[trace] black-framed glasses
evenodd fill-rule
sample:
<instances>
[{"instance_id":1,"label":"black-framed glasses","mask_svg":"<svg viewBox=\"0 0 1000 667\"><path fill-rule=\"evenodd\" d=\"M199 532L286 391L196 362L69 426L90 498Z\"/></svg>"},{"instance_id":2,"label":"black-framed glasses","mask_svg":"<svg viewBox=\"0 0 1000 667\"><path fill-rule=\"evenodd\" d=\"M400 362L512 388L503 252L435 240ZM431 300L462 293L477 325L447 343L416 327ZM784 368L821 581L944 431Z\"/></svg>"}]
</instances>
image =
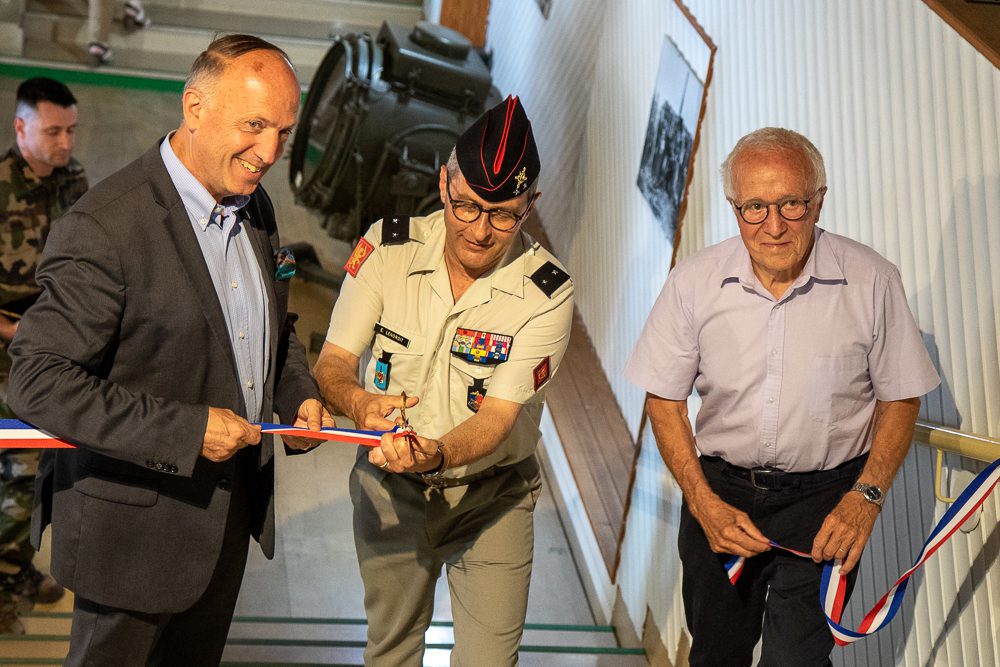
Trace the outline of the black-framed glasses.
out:
<instances>
[{"instance_id":1,"label":"black-framed glasses","mask_svg":"<svg viewBox=\"0 0 1000 667\"><path fill-rule=\"evenodd\" d=\"M519 215L511 211L503 209L485 209L475 202L466 200L459 200L453 199L450 193L450 175L446 175L446 187L451 207L456 218L465 223L473 223L479 220L482 214L486 213L489 224L498 231L507 232L513 230L524 217L530 208L532 203L530 199L524 212Z\"/></svg>"},{"instance_id":2,"label":"black-framed glasses","mask_svg":"<svg viewBox=\"0 0 1000 667\"><path fill-rule=\"evenodd\" d=\"M738 212L745 223L754 225L763 223L768 217L771 206L775 206L779 215L787 221L796 221L801 219L809 212L809 203L817 197L824 195L828 187L823 186L807 199L795 198L782 199L774 202L765 202L761 200L753 199L738 204L731 199L727 199Z\"/></svg>"}]
</instances>

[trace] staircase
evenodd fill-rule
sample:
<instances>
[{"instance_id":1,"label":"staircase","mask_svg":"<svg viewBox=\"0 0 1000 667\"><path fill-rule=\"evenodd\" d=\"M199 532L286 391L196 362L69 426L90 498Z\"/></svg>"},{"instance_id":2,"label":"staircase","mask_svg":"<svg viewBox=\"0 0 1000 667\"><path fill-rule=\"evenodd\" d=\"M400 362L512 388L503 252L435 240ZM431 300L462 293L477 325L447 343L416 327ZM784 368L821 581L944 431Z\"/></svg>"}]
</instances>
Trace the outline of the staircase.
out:
<instances>
[{"instance_id":1,"label":"staircase","mask_svg":"<svg viewBox=\"0 0 1000 667\"><path fill-rule=\"evenodd\" d=\"M121 5L116 6L117 16L109 39L114 55L113 63L96 71L110 73L141 73L169 79L182 79L193 61L217 33L251 33L273 42L287 52L295 65L301 82L307 85L330 43L330 35L349 32L376 31L384 20L409 27L422 18L422 3L418 0L384 0L369 2L341 0L145 0L144 4L152 26L126 35L120 22ZM23 7L20 18L21 50L10 55L32 63L88 69L87 0L13 0ZM0 51L10 53L16 28L8 9L0 18L0 32L7 46Z\"/></svg>"},{"instance_id":2,"label":"staircase","mask_svg":"<svg viewBox=\"0 0 1000 667\"><path fill-rule=\"evenodd\" d=\"M234 620L221 665L235 667L305 667L362 665L366 631L364 620L343 619L253 617L238 617ZM644 667L648 664L642 649L618 648L613 630L606 626L527 624L520 653L520 664L526 667ZM0 635L0 665L60 665L67 652L71 615L67 612L35 612L23 618L28 634L21 636ZM424 664L428 666L448 665L453 636L451 623L435 622L426 635L427 647Z\"/></svg>"}]
</instances>

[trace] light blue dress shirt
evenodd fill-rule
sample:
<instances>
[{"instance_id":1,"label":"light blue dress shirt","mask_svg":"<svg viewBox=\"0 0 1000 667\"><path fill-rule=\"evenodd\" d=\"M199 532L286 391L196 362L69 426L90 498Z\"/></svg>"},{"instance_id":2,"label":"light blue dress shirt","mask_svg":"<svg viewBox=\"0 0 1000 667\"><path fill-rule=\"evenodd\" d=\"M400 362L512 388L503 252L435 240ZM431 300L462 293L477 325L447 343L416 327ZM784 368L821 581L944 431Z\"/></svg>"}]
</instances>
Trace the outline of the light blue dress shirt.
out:
<instances>
[{"instance_id":1,"label":"light blue dress shirt","mask_svg":"<svg viewBox=\"0 0 1000 667\"><path fill-rule=\"evenodd\" d=\"M161 144L160 153L169 175L182 200L201 249L222 309L247 410L246 418L253 423L261 419L262 394L270 360L269 353L268 298L260 266L238 211L249 202L250 196L225 197L222 202L216 202L212 196L181 162L171 148L169 135Z\"/></svg>"}]
</instances>

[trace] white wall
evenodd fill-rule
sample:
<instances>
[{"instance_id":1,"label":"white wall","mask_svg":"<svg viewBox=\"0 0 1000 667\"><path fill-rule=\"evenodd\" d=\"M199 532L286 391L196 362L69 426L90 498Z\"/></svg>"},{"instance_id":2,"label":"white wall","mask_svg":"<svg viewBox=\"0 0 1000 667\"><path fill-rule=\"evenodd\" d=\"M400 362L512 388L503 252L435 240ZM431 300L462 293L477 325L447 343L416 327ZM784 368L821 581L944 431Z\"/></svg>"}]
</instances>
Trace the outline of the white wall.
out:
<instances>
[{"instance_id":1,"label":"white wall","mask_svg":"<svg viewBox=\"0 0 1000 667\"><path fill-rule=\"evenodd\" d=\"M423 0L422 6L425 19L433 23L437 23L440 21L441 7L441 0Z\"/></svg>"},{"instance_id":2,"label":"white wall","mask_svg":"<svg viewBox=\"0 0 1000 667\"><path fill-rule=\"evenodd\" d=\"M1000 172L1000 72L918 0L690 0L689 7L718 48L680 248L681 257L737 232L718 182L717 168L740 135L765 124L789 127L808 135L826 156L830 187L820 225L870 245L899 265L911 304L945 384L925 401L923 418L1000 438ZM663 36L669 34L698 72L707 66L707 51L670 0L555 0L548 22L541 18L533 0L511 0L493 5L488 42L496 52L495 81L502 92L520 93L534 123L543 161L541 212L548 232L577 285L577 303L630 427L637 430L642 408L642 394L623 379L620 371L666 274L670 249L634 183ZM1000 663L1000 529L1000 499L992 499L978 529L942 548L911 587L902 617L876 637L835 653L841 664L971 665ZM618 582L637 628L649 605L668 647L676 646L681 629L674 554L676 491L649 441L641 456ZM908 564L943 506L933 499L931 451L917 447L899 476L864 562L855 605L873 602ZM956 494L971 477L955 459L950 492Z\"/></svg>"}]
</instances>

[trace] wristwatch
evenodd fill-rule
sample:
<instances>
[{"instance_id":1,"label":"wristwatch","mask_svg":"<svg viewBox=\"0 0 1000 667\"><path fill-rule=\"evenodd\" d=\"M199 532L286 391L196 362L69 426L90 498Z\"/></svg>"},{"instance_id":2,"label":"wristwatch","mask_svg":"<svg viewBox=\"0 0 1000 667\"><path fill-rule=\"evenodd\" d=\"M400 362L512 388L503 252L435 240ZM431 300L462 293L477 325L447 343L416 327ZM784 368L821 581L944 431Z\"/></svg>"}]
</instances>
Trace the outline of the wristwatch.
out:
<instances>
[{"instance_id":1,"label":"wristwatch","mask_svg":"<svg viewBox=\"0 0 1000 667\"><path fill-rule=\"evenodd\" d=\"M881 508L885 499L885 495L881 488L875 485L861 482L856 482L850 490L859 492L869 502L874 504Z\"/></svg>"}]
</instances>

